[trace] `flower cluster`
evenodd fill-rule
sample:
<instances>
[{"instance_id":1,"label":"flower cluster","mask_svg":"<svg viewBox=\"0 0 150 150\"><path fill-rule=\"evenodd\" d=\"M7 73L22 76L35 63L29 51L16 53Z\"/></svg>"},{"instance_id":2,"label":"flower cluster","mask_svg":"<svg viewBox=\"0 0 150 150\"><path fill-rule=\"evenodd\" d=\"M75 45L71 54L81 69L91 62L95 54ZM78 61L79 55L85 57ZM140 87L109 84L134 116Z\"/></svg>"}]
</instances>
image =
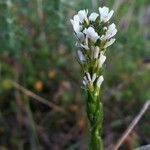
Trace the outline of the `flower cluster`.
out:
<instances>
[{"instance_id":1,"label":"flower cluster","mask_svg":"<svg viewBox=\"0 0 150 150\"><path fill-rule=\"evenodd\" d=\"M76 36L78 40L77 45L78 49L79 49L77 53L78 55L79 61L82 67L84 72L83 83L88 90L93 91L96 89L100 90L99 89L104 79L102 75L102 68L106 58L105 54L106 48L113 44L115 42L115 38L113 38L117 32L116 26L114 23L110 24L109 21L112 16L114 12L113 10L109 11L109 8L105 7L99 8L99 13L94 12L89 15L87 10L80 10L71 20L75 35Z\"/></svg>"}]
</instances>

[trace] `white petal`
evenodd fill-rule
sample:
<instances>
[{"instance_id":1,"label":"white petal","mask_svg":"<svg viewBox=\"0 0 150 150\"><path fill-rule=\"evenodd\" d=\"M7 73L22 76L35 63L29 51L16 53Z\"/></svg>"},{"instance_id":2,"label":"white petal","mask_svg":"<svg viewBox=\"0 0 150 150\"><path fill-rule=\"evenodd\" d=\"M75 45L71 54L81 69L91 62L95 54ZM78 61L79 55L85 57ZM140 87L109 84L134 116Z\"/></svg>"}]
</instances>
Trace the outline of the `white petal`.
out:
<instances>
[{"instance_id":1,"label":"white petal","mask_svg":"<svg viewBox=\"0 0 150 150\"><path fill-rule=\"evenodd\" d=\"M74 24L73 27L73 28L76 33L80 32L80 26L78 24Z\"/></svg>"},{"instance_id":2,"label":"white petal","mask_svg":"<svg viewBox=\"0 0 150 150\"><path fill-rule=\"evenodd\" d=\"M109 8L104 6L105 7L99 7L99 10L100 14L105 15L107 15L109 11Z\"/></svg>"},{"instance_id":3,"label":"white petal","mask_svg":"<svg viewBox=\"0 0 150 150\"><path fill-rule=\"evenodd\" d=\"M100 55L98 67L101 68L104 63L106 59L106 56L101 53Z\"/></svg>"},{"instance_id":4,"label":"white petal","mask_svg":"<svg viewBox=\"0 0 150 150\"><path fill-rule=\"evenodd\" d=\"M74 16L74 21L79 22L79 16L77 15Z\"/></svg>"},{"instance_id":5,"label":"white petal","mask_svg":"<svg viewBox=\"0 0 150 150\"><path fill-rule=\"evenodd\" d=\"M89 49L88 44L88 40L87 36L86 36L83 41L84 41L82 45L81 43L80 46L87 50Z\"/></svg>"},{"instance_id":6,"label":"white petal","mask_svg":"<svg viewBox=\"0 0 150 150\"><path fill-rule=\"evenodd\" d=\"M102 35L100 39L103 41L108 40L114 36L117 32L116 26L113 22L112 24L108 26L108 29L105 34L106 35Z\"/></svg>"},{"instance_id":7,"label":"white petal","mask_svg":"<svg viewBox=\"0 0 150 150\"><path fill-rule=\"evenodd\" d=\"M78 50L77 54L78 52L78 56L80 60L81 61L85 61L85 57L82 52L83 51L79 50Z\"/></svg>"},{"instance_id":8,"label":"white petal","mask_svg":"<svg viewBox=\"0 0 150 150\"><path fill-rule=\"evenodd\" d=\"M108 20L110 20L114 13L114 12L115 11L111 10L108 15Z\"/></svg>"},{"instance_id":9,"label":"white petal","mask_svg":"<svg viewBox=\"0 0 150 150\"><path fill-rule=\"evenodd\" d=\"M107 20L108 12L109 12L109 8L107 7L103 7L101 8L100 6L99 10L100 14L100 20L104 22L108 22L105 20Z\"/></svg>"},{"instance_id":10,"label":"white petal","mask_svg":"<svg viewBox=\"0 0 150 150\"><path fill-rule=\"evenodd\" d=\"M111 45L115 42L115 39L113 38L111 39L109 40L111 41L106 42L105 46L103 47L105 48L109 47Z\"/></svg>"},{"instance_id":11,"label":"white petal","mask_svg":"<svg viewBox=\"0 0 150 150\"><path fill-rule=\"evenodd\" d=\"M108 30L110 30L116 28L116 26L113 22L112 24L108 26Z\"/></svg>"},{"instance_id":12,"label":"white petal","mask_svg":"<svg viewBox=\"0 0 150 150\"><path fill-rule=\"evenodd\" d=\"M82 32L78 32L77 34L76 32L77 37L82 41L86 40L85 39L85 37L83 33Z\"/></svg>"},{"instance_id":13,"label":"white petal","mask_svg":"<svg viewBox=\"0 0 150 150\"><path fill-rule=\"evenodd\" d=\"M89 27L89 28L84 30L83 32L86 34L87 38L91 39L94 43L99 39L99 36L97 32L96 33L93 27Z\"/></svg>"},{"instance_id":14,"label":"white petal","mask_svg":"<svg viewBox=\"0 0 150 150\"><path fill-rule=\"evenodd\" d=\"M91 81L91 77L89 73L89 72L86 73L88 81Z\"/></svg>"},{"instance_id":15,"label":"white petal","mask_svg":"<svg viewBox=\"0 0 150 150\"><path fill-rule=\"evenodd\" d=\"M91 47L92 53L92 57L93 59L97 59L99 54L100 49L99 48L98 46L94 47L93 46Z\"/></svg>"},{"instance_id":16,"label":"white petal","mask_svg":"<svg viewBox=\"0 0 150 150\"><path fill-rule=\"evenodd\" d=\"M89 49L88 45L86 45L80 44L82 48L86 49L87 51Z\"/></svg>"},{"instance_id":17,"label":"white petal","mask_svg":"<svg viewBox=\"0 0 150 150\"><path fill-rule=\"evenodd\" d=\"M86 82L87 78L85 75L83 78Z\"/></svg>"},{"instance_id":18,"label":"white petal","mask_svg":"<svg viewBox=\"0 0 150 150\"><path fill-rule=\"evenodd\" d=\"M88 9L87 11L85 10L81 10L78 12L79 20L81 23L86 19L87 19Z\"/></svg>"},{"instance_id":19,"label":"white petal","mask_svg":"<svg viewBox=\"0 0 150 150\"><path fill-rule=\"evenodd\" d=\"M115 28L112 30L108 30L106 34L106 39L109 39L116 35L117 31L117 29Z\"/></svg>"},{"instance_id":20,"label":"white petal","mask_svg":"<svg viewBox=\"0 0 150 150\"><path fill-rule=\"evenodd\" d=\"M96 76L97 76L95 72L92 77L92 83L96 80Z\"/></svg>"},{"instance_id":21,"label":"white petal","mask_svg":"<svg viewBox=\"0 0 150 150\"><path fill-rule=\"evenodd\" d=\"M100 14L98 14L94 12L92 13L91 14L89 17L90 22L91 21L95 21L99 15Z\"/></svg>"},{"instance_id":22,"label":"white petal","mask_svg":"<svg viewBox=\"0 0 150 150\"><path fill-rule=\"evenodd\" d=\"M77 47L79 47L80 46L78 42L76 42L75 45Z\"/></svg>"},{"instance_id":23,"label":"white petal","mask_svg":"<svg viewBox=\"0 0 150 150\"><path fill-rule=\"evenodd\" d=\"M100 88L101 85L104 80L103 76L100 76L98 79L96 84L98 85L96 86Z\"/></svg>"},{"instance_id":24,"label":"white petal","mask_svg":"<svg viewBox=\"0 0 150 150\"><path fill-rule=\"evenodd\" d=\"M79 17L80 16L76 15L73 17L74 18L70 20L74 30L76 33L80 32L81 27L79 23Z\"/></svg>"},{"instance_id":25,"label":"white petal","mask_svg":"<svg viewBox=\"0 0 150 150\"><path fill-rule=\"evenodd\" d=\"M87 85L89 81L88 81L86 76L84 76L83 79L84 83L83 84Z\"/></svg>"},{"instance_id":26,"label":"white petal","mask_svg":"<svg viewBox=\"0 0 150 150\"><path fill-rule=\"evenodd\" d=\"M82 82L85 87L87 84L84 79Z\"/></svg>"},{"instance_id":27,"label":"white petal","mask_svg":"<svg viewBox=\"0 0 150 150\"><path fill-rule=\"evenodd\" d=\"M107 7L103 7L101 8L100 6L99 10L100 14L100 19L102 22L106 22L109 21L109 20L112 16L114 12L113 10L109 12L109 8Z\"/></svg>"},{"instance_id":28,"label":"white petal","mask_svg":"<svg viewBox=\"0 0 150 150\"><path fill-rule=\"evenodd\" d=\"M73 19L70 19L71 24L73 25L74 21Z\"/></svg>"}]
</instances>

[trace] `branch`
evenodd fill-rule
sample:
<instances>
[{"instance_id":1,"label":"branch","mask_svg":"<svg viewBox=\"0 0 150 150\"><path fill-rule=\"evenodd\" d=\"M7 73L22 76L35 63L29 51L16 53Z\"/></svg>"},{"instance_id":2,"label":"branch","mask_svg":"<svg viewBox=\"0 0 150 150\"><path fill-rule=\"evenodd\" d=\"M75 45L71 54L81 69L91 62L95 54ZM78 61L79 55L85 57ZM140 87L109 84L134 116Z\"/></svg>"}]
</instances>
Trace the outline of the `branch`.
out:
<instances>
[{"instance_id":1,"label":"branch","mask_svg":"<svg viewBox=\"0 0 150 150\"><path fill-rule=\"evenodd\" d=\"M12 86L16 88L28 96L33 98L39 102L40 102L46 105L51 108L52 108L56 111L63 113L66 113L66 111L60 107L51 102L50 102L44 98L40 97L41 96L37 95L34 93L25 88L17 83L17 82L10 80L10 82L12 85Z\"/></svg>"},{"instance_id":2,"label":"branch","mask_svg":"<svg viewBox=\"0 0 150 150\"><path fill-rule=\"evenodd\" d=\"M139 113L137 115L126 130L118 141L115 145L113 149L114 150L119 150L117 149L121 146L125 139L126 139L133 129L137 124L140 120L148 108L149 108L150 104L150 100L149 100L147 101L146 101Z\"/></svg>"}]
</instances>

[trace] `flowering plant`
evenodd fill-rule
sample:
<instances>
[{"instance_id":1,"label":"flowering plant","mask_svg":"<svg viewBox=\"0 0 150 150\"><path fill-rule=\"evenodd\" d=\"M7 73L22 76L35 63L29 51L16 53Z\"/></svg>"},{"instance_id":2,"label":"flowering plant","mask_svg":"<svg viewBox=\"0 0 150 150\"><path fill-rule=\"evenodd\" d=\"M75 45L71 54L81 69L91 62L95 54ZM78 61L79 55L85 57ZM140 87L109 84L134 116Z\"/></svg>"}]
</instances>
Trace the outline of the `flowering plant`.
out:
<instances>
[{"instance_id":1,"label":"flowering plant","mask_svg":"<svg viewBox=\"0 0 150 150\"><path fill-rule=\"evenodd\" d=\"M115 38L113 38L117 32L116 26L114 23L110 24L109 20L110 20L114 12L112 9L110 12L108 7L99 7L99 14L94 12L89 15L88 14L88 10L80 10L71 20L75 35L77 37L77 41L76 46L77 46L79 50L77 51L79 62L81 65L83 72L84 76L83 77L83 84L87 92L88 97L87 102L87 112L88 118L90 122L90 126L91 140L89 148L91 150L98 150L103 149L103 145L101 137L102 128L103 116L103 112L102 103L100 99L98 98L100 97L101 85L104 80L102 73L103 65L106 59L105 52L106 52L106 48L113 44L115 42Z\"/></svg>"}]
</instances>

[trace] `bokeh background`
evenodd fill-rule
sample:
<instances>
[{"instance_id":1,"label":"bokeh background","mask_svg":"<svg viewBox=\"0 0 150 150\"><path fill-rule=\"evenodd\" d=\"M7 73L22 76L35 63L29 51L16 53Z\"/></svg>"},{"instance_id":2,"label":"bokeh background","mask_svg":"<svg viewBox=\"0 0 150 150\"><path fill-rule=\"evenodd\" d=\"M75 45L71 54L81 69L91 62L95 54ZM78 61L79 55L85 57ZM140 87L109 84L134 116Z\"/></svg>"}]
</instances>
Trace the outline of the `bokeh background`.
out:
<instances>
[{"instance_id":1,"label":"bokeh background","mask_svg":"<svg viewBox=\"0 0 150 150\"><path fill-rule=\"evenodd\" d=\"M88 124L85 111L86 96L81 87L81 80L80 67L76 60L75 39L70 21L70 19L78 10L88 8L91 13L93 10L98 11L98 7L105 5L116 11L112 20L117 26L118 31L115 44L108 49L107 54L107 60L104 71L105 81L102 87L103 91L102 98L104 105L104 126L103 135L106 149L111 150L110 146L117 142L117 141L146 101L150 98L150 1L148 0L67 0L0 0L0 150L87 150L88 140ZM121 150L129 150L150 143L150 111L148 110L122 146Z\"/></svg>"}]
</instances>

